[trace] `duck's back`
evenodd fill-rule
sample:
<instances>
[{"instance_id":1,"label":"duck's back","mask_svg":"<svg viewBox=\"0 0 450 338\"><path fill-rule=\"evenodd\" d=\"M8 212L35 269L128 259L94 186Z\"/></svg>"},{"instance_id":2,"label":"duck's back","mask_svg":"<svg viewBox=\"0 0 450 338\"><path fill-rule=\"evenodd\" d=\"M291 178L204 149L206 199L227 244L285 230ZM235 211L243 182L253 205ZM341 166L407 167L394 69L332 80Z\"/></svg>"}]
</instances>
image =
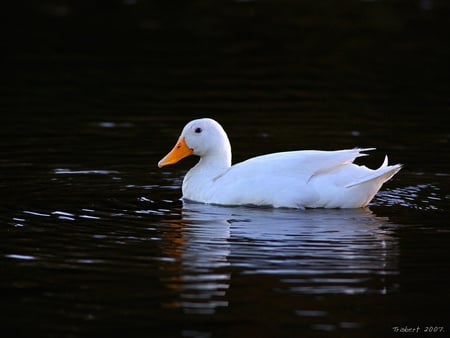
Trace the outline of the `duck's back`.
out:
<instances>
[{"instance_id":1,"label":"duck's back","mask_svg":"<svg viewBox=\"0 0 450 338\"><path fill-rule=\"evenodd\" d=\"M259 156L237 164L231 167L224 173L215 178L211 188L210 203L229 205L240 205L244 204L259 205L268 205L276 207L306 208L311 207L351 208L364 206L371 200L383 183L397 172L401 168L397 166L387 167L387 163L375 171L363 166L359 166L352 163L356 157L367 155L360 152L368 149L349 149L351 150L327 151L319 151L313 150L285 152ZM377 170L384 170L384 176L377 180ZM365 180L365 176L373 178Z\"/></svg>"}]
</instances>

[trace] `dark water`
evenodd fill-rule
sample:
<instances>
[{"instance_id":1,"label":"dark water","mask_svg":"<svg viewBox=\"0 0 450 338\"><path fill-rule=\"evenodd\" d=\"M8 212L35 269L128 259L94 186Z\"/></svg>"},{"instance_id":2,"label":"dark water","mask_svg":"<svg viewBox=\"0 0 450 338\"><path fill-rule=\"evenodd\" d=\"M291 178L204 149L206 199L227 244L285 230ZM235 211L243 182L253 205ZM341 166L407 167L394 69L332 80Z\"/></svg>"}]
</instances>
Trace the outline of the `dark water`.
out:
<instances>
[{"instance_id":1,"label":"dark water","mask_svg":"<svg viewBox=\"0 0 450 338\"><path fill-rule=\"evenodd\" d=\"M450 94L447 7L442 2L392 3L347 1L343 4L298 2L230 2L215 6L201 1L159 6L150 2L115 2L78 5L48 2L45 6L32 2L31 11L15 8L13 13L24 21L6 21L22 39L14 39L6 56L8 62L1 85L0 238L1 337L324 337L383 337L403 335L393 328L434 328L429 337L449 335L450 279L448 272L450 255L450 136L449 121ZM183 125L192 118L210 116L220 121L230 136L235 162L260 154L291 149L339 149L351 147L376 147L371 156L357 160L371 167L380 165L386 152L392 163L404 163L404 169L385 185L366 210L282 210L239 207L233 208L186 204L179 201L182 177L196 159L187 159L177 165L158 170L156 163L173 145Z\"/></svg>"}]
</instances>

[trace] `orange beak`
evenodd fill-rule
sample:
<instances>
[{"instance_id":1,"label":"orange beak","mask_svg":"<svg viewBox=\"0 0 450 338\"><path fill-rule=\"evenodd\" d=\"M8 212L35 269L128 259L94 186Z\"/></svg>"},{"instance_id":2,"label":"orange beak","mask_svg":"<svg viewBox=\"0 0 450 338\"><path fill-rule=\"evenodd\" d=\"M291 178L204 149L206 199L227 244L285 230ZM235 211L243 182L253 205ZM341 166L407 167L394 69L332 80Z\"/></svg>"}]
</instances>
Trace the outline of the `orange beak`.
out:
<instances>
[{"instance_id":1,"label":"orange beak","mask_svg":"<svg viewBox=\"0 0 450 338\"><path fill-rule=\"evenodd\" d=\"M184 137L181 137L171 151L163 158L158 162L158 167L160 168L164 166L176 163L182 159L193 154L193 149L189 148L186 144Z\"/></svg>"}]
</instances>

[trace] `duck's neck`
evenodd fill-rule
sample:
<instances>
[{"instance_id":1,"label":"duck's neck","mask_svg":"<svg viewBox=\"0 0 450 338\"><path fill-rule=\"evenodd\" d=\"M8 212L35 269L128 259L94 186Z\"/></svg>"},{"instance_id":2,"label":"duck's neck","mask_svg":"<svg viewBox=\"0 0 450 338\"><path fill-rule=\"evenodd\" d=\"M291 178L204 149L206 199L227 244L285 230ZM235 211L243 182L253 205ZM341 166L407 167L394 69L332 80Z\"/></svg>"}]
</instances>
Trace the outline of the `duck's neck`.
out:
<instances>
[{"instance_id":1,"label":"duck's neck","mask_svg":"<svg viewBox=\"0 0 450 338\"><path fill-rule=\"evenodd\" d=\"M213 187L217 178L223 175L231 166L231 154L228 156L217 157L209 156L205 156L201 157L198 163L192 168L189 171L184 178L182 188L183 194L183 198L199 202L205 202L209 201L214 193Z\"/></svg>"},{"instance_id":2,"label":"duck's neck","mask_svg":"<svg viewBox=\"0 0 450 338\"><path fill-rule=\"evenodd\" d=\"M211 196L215 193L214 185L218 177L222 176L231 166L231 146L225 134L225 137L220 144L213 147L208 151L200 155L200 160L186 175L184 179L182 188L183 192L183 198L190 200L201 202L206 202L211 200Z\"/></svg>"},{"instance_id":3,"label":"duck's neck","mask_svg":"<svg viewBox=\"0 0 450 338\"><path fill-rule=\"evenodd\" d=\"M212 171L220 170L224 170L228 169L231 165L231 152L229 151L223 151L223 152L211 154L207 154L207 155L201 157L197 165Z\"/></svg>"},{"instance_id":4,"label":"duck's neck","mask_svg":"<svg viewBox=\"0 0 450 338\"><path fill-rule=\"evenodd\" d=\"M195 168L202 169L202 171L208 171L212 173L227 170L231 165L232 158L231 145L226 137L221 144L215 147L201 156L199 161Z\"/></svg>"},{"instance_id":5,"label":"duck's neck","mask_svg":"<svg viewBox=\"0 0 450 338\"><path fill-rule=\"evenodd\" d=\"M231 151L225 151L228 149L224 149L224 151L211 153L206 154L200 157L199 161L188 173L185 178L185 183L190 182L190 183L197 182L201 182L205 183L213 180L218 176L222 175L225 172L231 167Z\"/></svg>"}]
</instances>

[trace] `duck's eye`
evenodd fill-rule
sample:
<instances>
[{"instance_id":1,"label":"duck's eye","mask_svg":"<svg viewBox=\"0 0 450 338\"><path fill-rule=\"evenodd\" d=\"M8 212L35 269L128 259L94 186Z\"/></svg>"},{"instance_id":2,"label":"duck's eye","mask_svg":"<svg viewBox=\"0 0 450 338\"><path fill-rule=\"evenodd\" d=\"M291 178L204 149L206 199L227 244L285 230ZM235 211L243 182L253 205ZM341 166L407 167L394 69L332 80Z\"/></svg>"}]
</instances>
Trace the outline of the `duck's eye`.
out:
<instances>
[{"instance_id":1,"label":"duck's eye","mask_svg":"<svg viewBox=\"0 0 450 338\"><path fill-rule=\"evenodd\" d=\"M202 129L198 127L198 128L195 129L195 133L201 133L202 131Z\"/></svg>"}]
</instances>

